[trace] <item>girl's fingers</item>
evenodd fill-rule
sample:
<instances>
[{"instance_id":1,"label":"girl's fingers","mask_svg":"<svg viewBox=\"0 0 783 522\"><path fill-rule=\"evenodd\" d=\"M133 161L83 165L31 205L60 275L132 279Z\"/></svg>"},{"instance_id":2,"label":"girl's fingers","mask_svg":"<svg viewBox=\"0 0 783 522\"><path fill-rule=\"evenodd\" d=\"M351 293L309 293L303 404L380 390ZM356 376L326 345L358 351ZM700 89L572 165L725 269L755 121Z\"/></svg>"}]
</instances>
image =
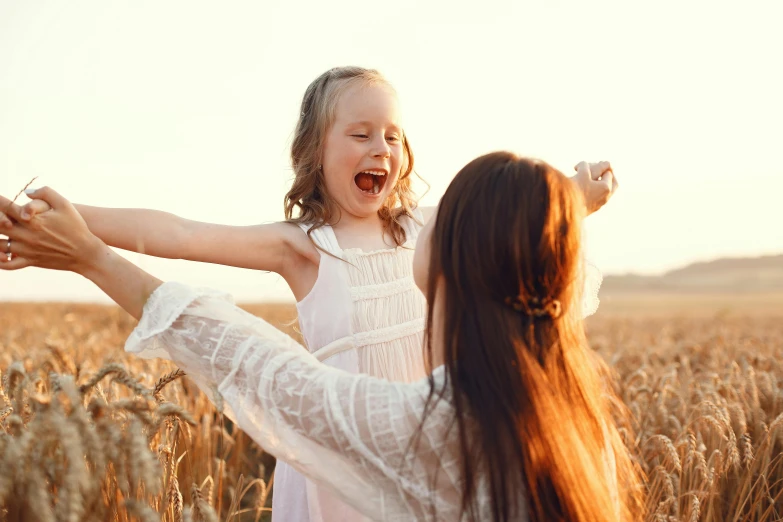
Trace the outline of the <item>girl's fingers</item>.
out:
<instances>
[{"instance_id":1,"label":"girl's fingers","mask_svg":"<svg viewBox=\"0 0 783 522\"><path fill-rule=\"evenodd\" d=\"M578 176L586 180L591 178L591 171L589 163L583 161L574 166Z\"/></svg>"},{"instance_id":2,"label":"girl's fingers","mask_svg":"<svg viewBox=\"0 0 783 522\"><path fill-rule=\"evenodd\" d=\"M610 162L606 161L601 161L599 162L590 164L591 178L595 181L600 180L603 175L612 170Z\"/></svg>"},{"instance_id":3,"label":"girl's fingers","mask_svg":"<svg viewBox=\"0 0 783 522\"><path fill-rule=\"evenodd\" d=\"M602 175L601 182L607 186L607 196L611 195L613 191L614 181L613 171L609 170Z\"/></svg>"},{"instance_id":4,"label":"girl's fingers","mask_svg":"<svg viewBox=\"0 0 783 522\"><path fill-rule=\"evenodd\" d=\"M55 209L70 206L70 204L67 199L51 188L45 186L38 189L31 189L25 190L25 194L31 199L36 200L42 200L49 205L50 208Z\"/></svg>"},{"instance_id":5,"label":"girl's fingers","mask_svg":"<svg viewBox=\"0 0 783 522\"><path fill-rule=\"evenodd\" d=\"M7 199L0 196L0 210L6 217L16 221L21 221L21 207Z\"/></svg>"},{"instance_id":6,"label":"girl's fingers","mask_svg":"<svg viewBox=\"0 0 783 522\"><path fill-rule=\"evenodd\" d=\"M30 262L24 257L20 256L14 256L10 261L3 255L0 261L0 270L8 271L12 271L21 269L30 266Z\"/></svg>"},{"instance_id":7,"label":"girl's fingers","mask_svg":"<svg viewBox=\"0 0 783 522\"><path fill-rule=\"evenodd\" d=\"M13 226L13 222L2 212L0 212L0 230L5 229L9 229Z\"/></svg>"}]
</instances>

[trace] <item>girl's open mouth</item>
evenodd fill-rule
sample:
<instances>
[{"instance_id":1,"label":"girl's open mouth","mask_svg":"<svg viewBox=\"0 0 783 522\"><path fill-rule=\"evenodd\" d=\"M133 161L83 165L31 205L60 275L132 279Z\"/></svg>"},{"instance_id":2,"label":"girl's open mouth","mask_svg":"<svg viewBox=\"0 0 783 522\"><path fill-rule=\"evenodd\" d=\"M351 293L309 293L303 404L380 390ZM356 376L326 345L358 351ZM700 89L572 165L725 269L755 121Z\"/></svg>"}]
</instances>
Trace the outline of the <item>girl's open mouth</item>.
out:
<instances>
[{"instance_id":1,"label":"girl's open mouth","mask_svg":"<svg viewBox=\"0 0 783 522\"><path fill-rule=\"evenodd\" d=\"M381 192L386 182L388 176L386 172L381 170L370 169L359 173L355 176L354 180L358 188L363 192L369 194L377 194Z\"/></svg>"}]
</instances>

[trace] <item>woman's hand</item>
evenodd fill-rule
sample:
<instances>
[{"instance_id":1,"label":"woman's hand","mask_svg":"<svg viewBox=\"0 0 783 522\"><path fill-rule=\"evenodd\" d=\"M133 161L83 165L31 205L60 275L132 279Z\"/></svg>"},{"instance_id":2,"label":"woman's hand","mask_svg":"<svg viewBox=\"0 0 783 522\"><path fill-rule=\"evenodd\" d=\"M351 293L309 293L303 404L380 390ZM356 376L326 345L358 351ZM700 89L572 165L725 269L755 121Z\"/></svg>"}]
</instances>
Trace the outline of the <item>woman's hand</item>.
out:
<instances>
[{"instance_id":1,"label":"woman's hand","mask_svg":"<svg viewBox=\"0 0 783 522\"><path fill-rule=\"evenodd\" d=\"M602 208L610 199L618 187L618 183L611 166L608 161L604 161L596 163L589 163L582 161L574 167L577 174L571 178L581 190L584 196L588 214L590 214Z\"/></svg>"},{"instance_id":2,"label":"woman's hand","mask_svg":"<svg viewBox=\"0 0 783 522\"><path fill-rule=\"evenodd\" d=\"M52 209L30 217L25 221L21 216L23 208L0 196L0 207L11 221L11 227L0 225L0 234L9 237L5 241L0 238L0 249L5 248L0 254L0 270L14 270L30 266L49 269L73 271L89 279L135 318L140 319L143 312L143 307L150 295L161 285L161 281L140 269L116 253L91 233L82 217L70 202L51 189L43 188L27 193L30 197L47 203ZM10 251L10 256L1 253Z\"/></svg>"},{"instance_id":3,"label":"woman's hand","mask_svg":"<svg viewBox=\"0 0 783 522\"><path fill-rule=\"evenodd\" d=\"M0 256L0 270L14 270L31 266L50 269L72 271L84 275L94 264L106 247L101 241L90 232L86 224L74 207L64 198L52 189L47 187L27 193L40 203L26 205L27 210L0 196L0 209L5 210L0 220L0 234L8 237L4 244L0 239L0 249L11 256ZM51 207L51 211L46 211L46 207Z\"/></svg>"}]
</instances>

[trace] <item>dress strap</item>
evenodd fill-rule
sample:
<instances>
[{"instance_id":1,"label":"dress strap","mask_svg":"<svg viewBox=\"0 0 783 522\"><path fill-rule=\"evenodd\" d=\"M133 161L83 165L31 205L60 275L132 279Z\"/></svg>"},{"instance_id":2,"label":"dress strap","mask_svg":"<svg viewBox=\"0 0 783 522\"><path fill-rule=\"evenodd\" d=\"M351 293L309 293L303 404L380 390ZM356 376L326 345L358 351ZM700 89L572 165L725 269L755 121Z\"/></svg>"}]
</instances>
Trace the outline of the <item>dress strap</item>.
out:
<instances>
[{"instance_id":1,"label":"dress strap","mask_svg":"<svg viewBox=\"0 0 783 522\"><path fill-rule=\"evenodd\" d=\"M315 229L310 233L310 237L318 247L331 254L339 257L341 250L331 226L327 225L324 225ZM300 223L299 226L306 234L311 229L313 225Z\"/></svg>"}]
</instances>

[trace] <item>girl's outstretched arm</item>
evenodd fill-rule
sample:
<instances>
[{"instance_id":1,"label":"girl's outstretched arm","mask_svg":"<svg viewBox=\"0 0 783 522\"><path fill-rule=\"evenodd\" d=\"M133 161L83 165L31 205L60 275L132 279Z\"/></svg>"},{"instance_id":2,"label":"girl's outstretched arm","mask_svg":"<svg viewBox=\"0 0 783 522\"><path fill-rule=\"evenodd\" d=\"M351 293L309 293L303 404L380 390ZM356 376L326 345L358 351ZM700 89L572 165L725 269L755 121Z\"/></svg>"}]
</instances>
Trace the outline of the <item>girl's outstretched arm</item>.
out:
<instances>
[{"instance_id":1,"label":"girl's outstretched arm","mask_svg":"<svg viewBox=\"0 0 783 522\"><path fill-rule=\"evenodd\" d=\"M281 223L247 226L228 226L189 220L166 212L147 209L119 208L108 208L83 205L74 205L93 234L109 246L162 258L190 260L279 273L288 279L286 272L294 269L305 261L317 261L318 254L312 245L295 225ZM41 199L35 199L20 209L19 219L29 222L34 216L49 210L49 205ZM5 217L0 214L0 222Z\"/></svg>"}]
</instances>

